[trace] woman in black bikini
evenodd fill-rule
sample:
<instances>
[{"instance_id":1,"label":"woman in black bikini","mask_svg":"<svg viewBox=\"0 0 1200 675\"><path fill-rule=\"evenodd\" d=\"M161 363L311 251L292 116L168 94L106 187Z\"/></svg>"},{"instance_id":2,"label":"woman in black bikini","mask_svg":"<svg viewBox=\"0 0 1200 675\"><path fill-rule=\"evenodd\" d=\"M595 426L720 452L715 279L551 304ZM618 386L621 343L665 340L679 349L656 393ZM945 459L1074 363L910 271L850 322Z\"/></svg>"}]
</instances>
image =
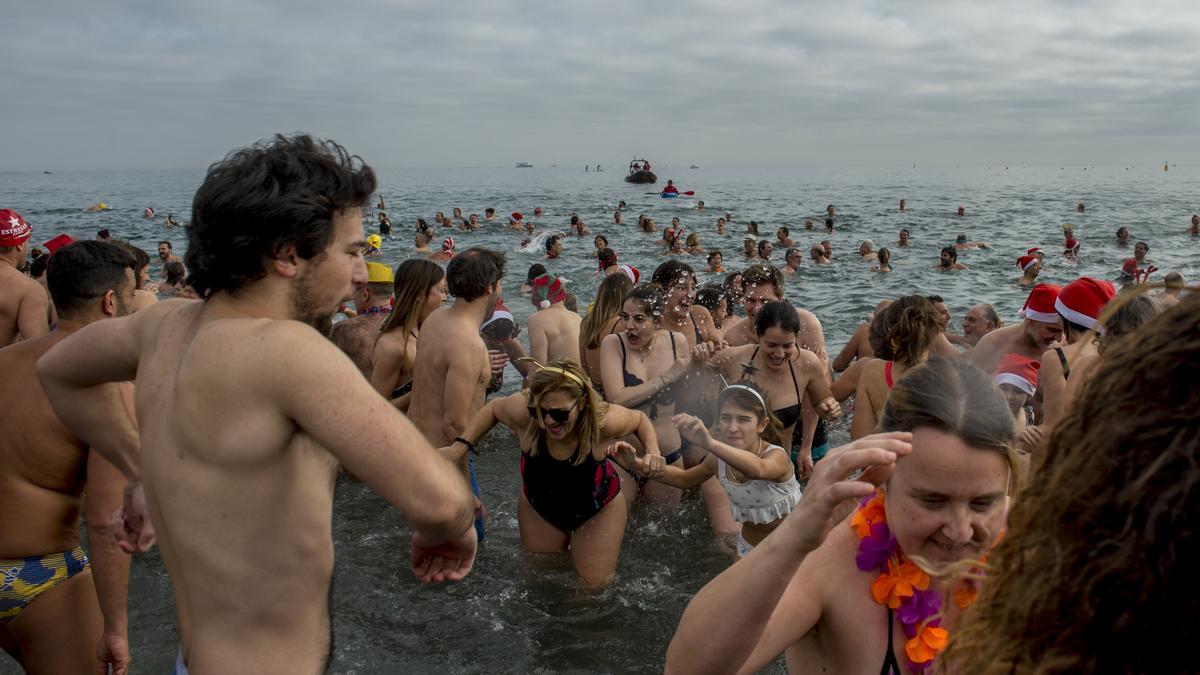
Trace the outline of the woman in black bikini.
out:
<instances>
[{"instance_id":1,"label":"woman in black bikini","mask_svg":"<svg viewBox=\"0 0 1200 675\"><path fill-rule=\"evenodd\" d=\"M653 429L645 414L603 401L578 363L568 359L537 367L522 392L489 401L470 421L460 437L441 451L455 461L464 457L497 423L505 425L520 440L522 488L518 498L518 522L523 550L533 553L569 552L576 570L590 587L606 584L616 567L627 518L627 504L618 498L622 483L607 456L620 453L626 463L645 474L662 468ZM619 439L634 435L645 449L644 455L638 458L629 444Z\"/></svg>"},{"instance_id":2,"label":"woman in black bikini","mask_svg":"<svg viewBox=\"0 0 1200 675\"><path fill-rule=\"evenodd\" d=\"M416 345L421 325L428 316L445 302L448 293L444 268L427 260L411 259L404 262L397 268L394 279L393 310L381 327L372 355L373 372L371 385L382 395L393 400L398 409L407 410L416 353Z\"/></svg>"},{"instance_id":3,"label":"woman in black bikini","mask_svg":"<svg viewBox=\"0 0 1200 675\"><path fill-rule=\"evenodd\" d=\"M799 348L800 319L795 309L785 301L771 301L764 304L756 316L754 325L757 343L727 348L717 353L709 362L729 382L748 380L757 385L777 407L771 412L780 420L783 438L792 439L801 415L801 405L805 392L825 419L832 420L840 415L840 407L832 395L819 359L811 350ZM792 459L801 478L806 480L813 467L813 457L798 457L793 453Z\"/></svg>"},{"instance_id":4,"label":"woman in black bikini","mask_svg":"<svg viewBox=\"0 0 1200 675\"><path fill-rule=\"evenodd\" d=\"M622 331L605 337L601 344L601 369L605 395L608 401L645 412L654 426L659 448L668 464L683 466L680 435L670 420L676 411L674 385L686 375L692 361L685 335L662 328L662 322L665 306L665 292L658 284L644 284L636 287L626 296L620 314ZM646 483L641 489L648 500L677 502L681 494L679 489L656 483ZM622 479L630 505L636 500L639 490L633 476L623 466Z\"/></svg>"}]
</instances>

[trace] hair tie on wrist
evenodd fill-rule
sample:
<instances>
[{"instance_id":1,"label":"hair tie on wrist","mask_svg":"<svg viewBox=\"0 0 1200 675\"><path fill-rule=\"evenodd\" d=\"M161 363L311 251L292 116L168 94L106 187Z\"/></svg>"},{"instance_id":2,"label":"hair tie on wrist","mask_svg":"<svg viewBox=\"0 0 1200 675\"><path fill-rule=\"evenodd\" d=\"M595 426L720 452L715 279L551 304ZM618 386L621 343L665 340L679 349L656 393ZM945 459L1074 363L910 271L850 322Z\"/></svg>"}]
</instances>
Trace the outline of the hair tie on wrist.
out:
<instances>
[{"instance_id":1,"label":"hair tie on wrist","mask_svg":"<svg viewBox=\"0 0 1200 675\"><path fill-rule=\"evenodd\" d=\"M460 436L458 436L453 439L453 442L460 442L467 446L469 452L478 456L479 454L476 449L475 444L471 442Z\"/></svg>"}]
</instances>

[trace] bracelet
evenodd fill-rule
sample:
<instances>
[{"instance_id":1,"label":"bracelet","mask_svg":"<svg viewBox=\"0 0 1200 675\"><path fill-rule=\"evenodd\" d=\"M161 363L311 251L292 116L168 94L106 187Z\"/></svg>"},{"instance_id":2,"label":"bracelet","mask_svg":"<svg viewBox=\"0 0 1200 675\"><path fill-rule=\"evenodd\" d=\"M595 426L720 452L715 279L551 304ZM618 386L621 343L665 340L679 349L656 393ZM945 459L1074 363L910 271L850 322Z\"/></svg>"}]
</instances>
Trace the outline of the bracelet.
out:
<instances>
[{"instance_id":1,"label":"bracelet","mask_svg":"<svg viewBox=\"0 0 1200 675\"><path fill-rule=\"evenodd\" d=\"M469 452L478 456L479 454L476 448L474 443L471 442L460 436L453 438L453 442L460 442L467 446Z\"/></svg>"}]
</instances>

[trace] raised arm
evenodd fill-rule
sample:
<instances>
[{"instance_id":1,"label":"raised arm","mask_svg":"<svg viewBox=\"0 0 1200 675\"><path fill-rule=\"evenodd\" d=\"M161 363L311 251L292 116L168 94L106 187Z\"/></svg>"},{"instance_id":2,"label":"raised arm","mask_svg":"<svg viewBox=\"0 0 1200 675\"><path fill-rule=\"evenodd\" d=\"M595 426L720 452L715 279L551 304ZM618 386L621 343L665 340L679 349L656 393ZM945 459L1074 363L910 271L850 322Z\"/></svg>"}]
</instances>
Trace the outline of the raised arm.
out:
<instances>
[{"instance_id":1,"label":"raised arm","mask_svg":"<svg viewBox=\"0 0 1200 675\"><path fill-rule=\"evenodd\" d=\"M856 441L833 452L817 466L804 497L790 516L749 554L706 585L689 603L668 650L665 672L687 674L756 672L815 626L822 615L821 576L797 573L801 565L823 542L832 525L833 516L845 501L868 495L889 476L897 458L911 451L911 433L881 434ZM852 481L849 476L861 469L864 474ZM781 625L786 632L773 631Z\"/></svg>"},{"instance_id":2,"label":"raised arm","mask_svg":"<svg viewBox=\"0 0 1200 675\"><path fill-rule=\"evenodd\" d=\"M733 467L747 478L752 480L783 481L792 475L793 468L787 452L766 452L762 456L731 446L712 437L701 420L689 414L677 414L672 418L672 422L683 437L693 444L704 449Z\"/></svg>"}]
</instances>

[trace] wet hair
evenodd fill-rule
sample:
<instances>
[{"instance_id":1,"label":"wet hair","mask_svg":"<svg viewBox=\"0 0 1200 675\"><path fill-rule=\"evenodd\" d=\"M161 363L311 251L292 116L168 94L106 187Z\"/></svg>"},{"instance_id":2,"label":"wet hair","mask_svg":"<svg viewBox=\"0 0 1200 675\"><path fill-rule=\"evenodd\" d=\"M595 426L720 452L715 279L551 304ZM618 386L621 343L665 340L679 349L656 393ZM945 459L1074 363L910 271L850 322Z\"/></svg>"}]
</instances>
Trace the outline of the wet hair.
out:
<instances>
[{"instance_id":1,"label":"wet hair","mask_svg":"<svg viewBox=\"0 0 1200 675\"><path fill-rule=\"evenodd\" d=\"M702 288L697 291L696 304L705 308L711 313L716 312L719 307L722 300L727 298L724 289L718 286L710 285Z\"/></svg>"},{"instance_id":2,"label":"wet hair","mask_svg":"<svg viewBox=\"0 0 1200 675\"><path fill-rule=\"evenodd\" d=\"M715 257L719 257L723 260L723 254L720 250L714 249L708 252L706 260L706 264L711 264Z\"/></svg>"},{"instance_id":3,"label":"wet hair","mask_svg":"<svg viewBox=\"0 0 1200 675\"><path fill-rule=\"evenodd\" d=\"M757 221L752 220L747 224L748 232L757 235L759 234Z\"/></svg>"},{"instance_id":4,"label":"wet hair","mask_svg":"<svg viewBox=\"0 0 1200 675\"><path fill-rule=\"evenodd\" d=\"M608 242L607 238L603 235L597 235L594 239L594 244L603 241L604 245L601 249L608 247Z\"/></svg>"},{"instance_id":5,"label":"wet hair","mask_svg":"<svg viewBox=\"0 0 1200 675\"><path fill-rule=\"evenodd\" d=\"M699 246L700 242L700 238L698 233L692 232L687 235L685 242L687 246L691 247L695 246Z\"/></svg>"},{"instance_id":6,"label":"wet hair","mask_svg":"<svg viewBox=\"0 0 1200 675\"><path fill-rule=\"evenodd\" d=\"M542 275L547 273L547 268L542 263L534 263L528 268L526 283L528 284L532 284L533 280Z\"/></svg>"},{"instance_id":7,"label":"wet hair","mask_svg":"<svg viewBox=\"0 0 1200 675\"><path fill-rule=\"evenodd\" d=\"M549 253L552 249L555 243L558 243L560 239L558 235L552 235L547 237L544 243L546 251Z\"/></svg>"},{"instance_id":8,"label":"wet hair","mask_svg":"<svg viewBox=\"0 0 1200 675\"><path fill-rule=\"evenodd\" d=\"M832 218L826 218L825 221L825 225L828 230L832 230L834 226L834 222Z\"/></svg>"},{"instance_id":9,"label":"wet hair","mask_svg":"<svg viewBox=\"0 0 1200 675\"><path fill-rule=\"evenodd\" d=\"M896 361L911 367L921 362L921 358L928 354L942 328L941 317L929 299L916 295L903 296L875 315L868 334L868 340L877 358Z\"/></svg>"},{"instance_id":10,"label":"wet hair","mask_svg":"<svg viewBox=\"0 0 1200 675\"><path fill-rule=\"evenodd\" d=\"M163 240L158 242L158 246L162 246L165 245L169 250L173 250L173 247L171 242L167 240Z\"/></svg>"},{"instance_id":11,"label":"wet hair","mask_svg":"<svg viewBox=\"0 0 1200 675\"><path fill-rule=\"evenodd\" d=\"M1173 290L1183 289L1184 285L1184 277L1178 272L1173 271L1166 274L1163 282L1166 289Z\"/></svg>"},{"instance_id":12,"label":"wet hair","mask_svg":"<svg viewBox=\"0 0 1200 675\"><path fill-rule=\"evenodd\" d=\"M787 333L799 334L801 327L801 322L797 311L787 300L767 301L758 312L754 321L754 328L756 336L761 337L770 328L777 327Z\"/></svg>"},{"instance_id":13,"label":"wet hair","mask_svg":"<svg viewBox=\"0 0 1200 675\"><path fill-rule=\"evenodd\" d=\"M963 244L967 243L968 239L965 233L959 233L956 238L956 243Z\"/></svg>"},{"instance_id":14,"label":"wet hair","mask_svg":"<svg viewBox=\"0 0 1200 675\"><path fill-rule=\"evenodd\" d=\"M1147 252L1149 252L1150 248L1149 244L1143 241L1140 241L1136 242L1135 247L1139 245L1144 247Z\"/></svg>"},{"instance_id":15,"label":"wet hair","mask_svg":"<svg viewBox=\"0 0 1200 675\"><path fill-rule=\"evenodd\" d=\"M574 359L563 359L549 363L550 367L571 373L574 378L544 367L538 367L529 377L523 392L528 406L536 406L546 394L561 390L567 391L577 398L576 427L571 435L579 441L573 460L574 465L583 464L599 442L609 406L597 391L583 368ZM524 435L531 456L537 456L544 435L540 420L532 420Z\"/></svg>"},{"instance_id":16,"label":"wet hair","mask_svg":"<svg viewBox=\"0 0 1200 675\"><path fill-rule=\"evenodd\" d=\"M783 233L785 237L789 236L790 234L790 230L786 226L782 226L777 229L777 234L781 232Z\"/></svg>"},{"instance_id":17,"label":"wet hair","mask_svg":"<svg viewBox=\"0 0 1200 675\"><path fill-rule=\"evenodd\" d=\"M949 254L952 263L957 262L958 255L957 250L952 246L946 246L941 249L941 254Z\"/></svg>"},{"instance_id":18,"label":"wet hair","mask_svg":"<svg viewBox=\"0 0 1200 675\"><path fill-rule=\"evenodd\" d=\"M136 271L136 260L127 247L114 243L90 240L77 241L59 249L48 257L46 275L47 287L60 318L66 318L85 314L91 305L109 291L115 291L119 299L129 280L125 270Z\"/></svg>"},{"instance_id":19,"label":"wet hair","mask_svg":"<svg viewBox=\"0 0 1200 675\"><path fill-rule=\"evenodd\" d=\"M617 258L616 252L610 248L607 247L597 250L597 258L600 264L600 269L605 269L616 264Z\"/></svg>"},{"instance_id":20,"label":"wet hair","mask_svg":"<svg viewBox=\"0 0 1200 675\"><path fill-rule=\"evenodd\" d=\"M868 249L868 251L874 251L875 247L874 242L868 239L864 240L860 243L860 248L865 245Z\"/></svg>"},{"instance_id":21,"label":"wet hair","mask_svg":"<svg viewBox=\"0 0 1200 675\"><path fill-rule=\"evenodd\" d=\"M580 220L578 216L573 214L570 218L570 224L573 226L578 224Z\"/></svg>"},{"instance_id":22,"label":"wet hair","mask_svg":"<svg viewBox=\"0 0 1200 675\"><path fill-rule=\"evenodd\" d=\"M39 252L33 256L29 264L29 273L32 278L37 279L41 279L46 272L50 256L50 254Z\"/></svg>"},{"instance_id":23,"label":"wet hair","mask_svg":"<svg viewBox=\"0 0 1200 675\"><path fill-rule=\"evenodd\" d=\"M148 253L144 250L126 241L114 241L113 243L124 248L133 256L135 263L134 274L138 290L142 289L142 272L149 266L151 259Z\"/></svg>"},{"instance_id":24,"label":"wet hair","mask_svg":"<svg viewBox=\"0 0 1200 675\"><path fill-rule=\"evenodd\" d=\"M661 320L664 314L666 305L665 290L662 286L656 283L646 283L635 286L625 297L624 302L631 300L641 303L646 314L656 322Z\"/></svg>"},{"instance_id":25,"label":"wet hair","mask_svg":"<svg viewBox=\"0 0 1200 675\"><path fill-rule=\"evenodd\" d=\"M878 258L881 263L890 263L891 250L887 247L881 247L877 253Z\"/></svg>"},{"instance_id":26,"label":"wet hair","mask_svg":"<svg viewBox=\"0 0 1200 675\"><path fill-rule=\"evenodd\" d=\"M739 271L735 271L727 274L722 284L730 298L742 294L745 285L743 273Z\"/></svg>"},{"instance_id":27,"label":"wet hair","mask_svg":"<svg viewBox=\"0 0 1200 675\"><path fill-rule=\"evenodd\" d=\"M1195 593L1195 571L1200 564L1200 549L1194 544L1200 531L1200 415L1200 389L1194 385L1200 377L1200 295L1191 295L1110 348L1072 405L1047 438L1025 487L1008 515L1007 534L989 556L989 572L978 601L960 624L943 659L948 672L976 673L1071 672L1167 673L1196 671L1196 656L1190 646L1200 612L1200 594ZM1031 629L1053 624L1054 630Z\"/></svg>"},{"instance_id":28,"label":"wet hair","mask_svg":"<svg viewBox=\"0 0 1200 675\"><path fill-rule=\"evenodd\" d=\"M772 284L777 298L782 298L784 293L784 280L781 272L772 265L764 264L755 264L747 268L742 274L743 288L751 286L758 286Z\"/></svg>"},{"instance_id":29,"label":"wet hair","mask_svg":"<svg viewBox=\"0 0 1200 675\"><path fill-rule=\"evenodd\" d=\"M418 230L422 231L430 229L426 221L422 218L418 218L416 222L416 226Z\"/></svg>"},{"instance_id":30,"label":"wet hair","mask_svg":"<svg viewBox=\"0 0 1200 675\"><path fill-rule=\"evenodd\" d=\"M938 294L933 294L925 296L928 301L935 304L938 303L944 303L944 298Z\"/></svg>"},{"instance_id":31,"label":"wet hair","mask_svg":"<svg viewBox=\"0 0 1200 675\"><path fill-rule=\"evenodd\" d=\"M659 265L655 270L651 279L652 282L661 286L668 292L674 285L685 282L688 277L695 279L695 273L693 268L689 265L681 261L675 260L669 260Z\"/></svg>"},{"instance_id":32,"label":"wet hair","mask_svg":"<svg viewBox=\"0 0 1200 675\"><path fill-rule=\"evenodd\" d=\"M736 386L727 386L719 393L717 407L718 413L727 403L734 405L739 409L753 412L760 420L767 419L767 425L759 437L774 445L783 446L783 429L781 423L771 410L768 396L759 386L748 380L736 382ZM758 395L746 390L747 387L755 391ZM785 452L791 449L785 447Z\"/></svg>"},{"instance_id":33,"label":"wet hair","mask_svg":"<svg viewBox=\"0 0 1200 675\"><path fill-rule=\"evenodd\" d=\"M374 170L333 141L321 141L302 134L289 137L280 136L234 151L209 168L204 181L194 197L191 222L187 225L188 243L186 258L190 284L202 299L220 291L232 293L267 275L266 261L293 247L299 258L309 260L322 256L333 238L335 217L343 211L362 206L377 188Z\"/></svg>"},{"instance_id":34,"label":"wet hair","mask_svg":"<svg viewBox=\"0 0 1200 675\"><path fill-rule=\"evenodd\" d=\"M632 280L624 273L610 274L600 283L595 299L584 317L580 326L580 342L586 350L599 348L605 323L620 313L625 297L633 286Z\"/></svg>"},{"instance_id":35,"label":"wet hair","mask_svg":"<svg viewBox=\"0 0 1200 675\"><path fill-rule=\"evenodd\" d=\"M899 233L911 235L909 234L911 234L908 228L902 228Z\"/></svg>"},{"instance_id":36,"label":"wet hair","mask_svg":"<svg viewBox=\"0 0 1200 675\"><path fill-rule=\"evenodd\" d=\"M1016 479L1016 455L1012 445L1015 431L1013 419L1006 399L993 382L993 378L966 360L937 356L905 372L896 382L888 397L878 428L880 432L911 431L921 427L936 429L957 436L970 447L994 451L1003 455L1013 471L1014 484Z\"/></svg>"},{"instance_id":37,"label":"wet hair","mask_svg":"<svg viewBox=\"0 0 1200 675\"><path fill-rule=\"evenodd\" d=\"M999 328L1003 326L1003 322L996 309L991 303L983 303L979 306L983 307L984 320L992 324L995 328Z\"/></svg>"},{"instance_id":38,"label":"wet hair","mask_svg":"<svg viewBox=\"0 0 1200 675\"><path fill-rule=\"evenodd\" d=\"M417 327L429 292L445 278L445 273L440 266L426 259L409 259L400 264L395 271L393 285L394 306L378 330L382 334L400 328L403 336L406 341Z\"/></svg>"},{"instance_id":39,"label":"wet hair","mask_svg":"<svg viewBox=\"0 0 1200 675\"><path fill-rule=\"evenodd\" d=\"M794 255L801 255L801 250L795 247L789 247L785 252L784 259L785 261Z\"/></svg>"},{"instance_id":40,"label":"wet hair","mask_svg":"<svg viewBox=\"0 0 1200 675\"><path fill-rule=\"evenodd\" d=\"M577 313L578 311L578 300L575 294L568 292L566 298L563 302L564 307L569 311Z\"/></svg>"},{"instance_id":41,"label":"wet hair","mask_svg":"<svg viewBox=\"0 0 1200 675\"><path fill-rule=\"evenodd\" d=\"M1123 226L1122 226L1117 229L1115 235L1116 233L1117 238L1120 238L1122 231L1129 235L1129 231L1127 227Z\"/></svg>"},{"instance_id":42,"label":"wet hair","mask_svg":"<svg viewBox=\"0 0 1200 675\"><path fill-rule=\"evenodd\" d=\"M768 240L764 239L759 241L757 245L757 250L761 256L763 249L767 247L772 247L772 243Z\"/></svg>"},{"instance_id":43,"label":"wet hair","mask_svg":"<svg viewBox=\"0 0 1200 675\"><path fill-rule=\"evenodd\" d=\"M102 229L97 232L97 237L103 240L111 239L111 233L109 229Z\"/></svg>"},{"instance_id":44,"label":"wet hair","mask_svg":"<svg viewBox=\"0 0 1200 675\"><path fill-rule=\"evenodd\" d=\"M175 261L164 264L165 279L166 283L173 285L177 285L181 284L186 276L186 268L181 262Z\"/></svg>"},{"instance_id":45,"label":"wet hair","mask_svg":"<svg viewBox=\"0 0 1200 675\"><path fill-rule=\"evenodd\" d=\"M1104 353L1118 343L1125 336L1135 332L1143 325L1149 322L1163 312L1163 307L1154 297L1141 293L1127 300L1121 301L1113 312L1109 315L1104 323L1105 331L1098 341L1098 352Z\"/></svg>"},{"instance_id":46,"label":"wet hair","mask_svg":"<svg viewBox=\"0 0 1200 675\"><path fill-rule=\"evenodd\" d=\"M503 253L480 247L473 247L453 257L446 268L448 287L451 294L466 301L471 302L485 295L489 289L503 278L506 260Z\"/></svg>"},{"instance_id":47,"label":"wet hair","mask_svg":"<svg viewBox=\"0 0 1200 675\"><path fill-rule=\"evenodd\" d=\"M486 207L485 210L485 215L494 215L495 211L495 207Z\"/></svg>"}]
</instances>

